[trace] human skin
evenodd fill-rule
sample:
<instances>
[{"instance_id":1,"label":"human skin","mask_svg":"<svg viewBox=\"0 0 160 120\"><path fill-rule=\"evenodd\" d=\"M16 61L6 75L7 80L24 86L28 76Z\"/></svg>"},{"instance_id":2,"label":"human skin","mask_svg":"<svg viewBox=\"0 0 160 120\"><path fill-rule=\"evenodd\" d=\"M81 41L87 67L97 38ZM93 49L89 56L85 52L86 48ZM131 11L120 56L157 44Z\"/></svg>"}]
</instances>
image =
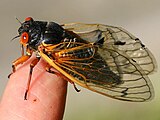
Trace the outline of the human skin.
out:
<instances>
[{"instance_id":1,"label":"human skin","mask_svg":"<svg viewBox=\"0 0 160 120\"><path fill-rule=\"evenodd\" d=\"M23 64L18 66L16 72L11 75L3 95L1 99L0 108L0 120L62 120L63 118L64 111L67 91L67 81L63 79L59 76L58 75L49 73L45 71L46 62L42 60L37 64L33 70L33 74L31 79L31 83L27 98L27 100L24 100L24 96L27 85L27 82L29 74L29 66L34 57L32 57Z\"/></svg>"}]
</instances>

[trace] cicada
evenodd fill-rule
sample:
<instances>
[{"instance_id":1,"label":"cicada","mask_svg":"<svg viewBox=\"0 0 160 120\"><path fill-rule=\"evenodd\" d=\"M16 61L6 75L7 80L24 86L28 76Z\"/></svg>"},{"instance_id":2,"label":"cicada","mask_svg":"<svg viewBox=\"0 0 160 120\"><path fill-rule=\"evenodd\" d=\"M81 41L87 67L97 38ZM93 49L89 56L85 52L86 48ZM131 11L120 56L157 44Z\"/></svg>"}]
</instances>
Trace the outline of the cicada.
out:
<instances>
[{"instance_id":1,"label":"cicada","mask_svg":"<svg viewBox=\"0 0 160 120\"><path fill-rule=\"evenodd\" d=\"M27 87L25 92L24 99L27 99L28 90L29 90L32 72L34 67L42 57L46 62L50 65L46 67L46 70L51 73L55 73L50 69L53 68L60 72L61 75L65 76L71 84L73 84L76 90L78 91L75 85L76 84L95 92L116 99L126 101L137 102L141 102L148 101L152 99L154 95L154 91L148 75L156 71L157 67L155 59L152 54L139 39L128 32L122 28L113 26L98 24L90 24L76 23L66 24L60 25L54 22L35 21L30 17L25 19L18 30L19 35L14 38L20 37L20 43L22 47L22 56L13 62L12 66L13 70L13 74L16 70L16 66L23 63L29 59L34 52L36 53L36 58L31 62L30 69L30 74ZM24 52L24 47L27 49Z\"/></svg>"}]
</instances>

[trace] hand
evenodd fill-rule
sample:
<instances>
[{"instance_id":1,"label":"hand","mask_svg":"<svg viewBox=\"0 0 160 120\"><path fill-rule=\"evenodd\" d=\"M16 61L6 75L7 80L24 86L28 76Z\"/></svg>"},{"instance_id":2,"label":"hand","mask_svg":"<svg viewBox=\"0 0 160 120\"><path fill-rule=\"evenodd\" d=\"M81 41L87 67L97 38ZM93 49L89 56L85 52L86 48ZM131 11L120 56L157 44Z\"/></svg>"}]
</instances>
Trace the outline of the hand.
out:
<instances>
[{"instance_id":1,"label":"hand","mask_svg":"<svg viewBox=\"0 0 160 120\"><path fill-rule=\"evenodd\" d=\"M24 96L27 85L27 82L29 74L29 66L30 62L34 59L32 57L22 65L19 66L21 67L18 67L16 72L12 74L9 81L1 100L0 107L0 120L62 120L64 111L66 98L67 90L67 81L63 80L61 77L54 74L51 74L45 71L45 67L46 63L42 60L36 65L33 71L30 88L28 94L28 100L24 100Z\"/></svg>"}]
</instances>

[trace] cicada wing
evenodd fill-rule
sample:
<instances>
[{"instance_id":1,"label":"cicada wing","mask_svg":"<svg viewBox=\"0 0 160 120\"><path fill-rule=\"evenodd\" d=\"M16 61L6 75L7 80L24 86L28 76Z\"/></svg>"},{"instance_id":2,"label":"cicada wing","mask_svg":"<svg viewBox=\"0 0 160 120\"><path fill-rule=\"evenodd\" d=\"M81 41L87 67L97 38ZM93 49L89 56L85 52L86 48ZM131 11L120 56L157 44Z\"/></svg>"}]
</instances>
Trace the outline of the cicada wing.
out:
<instances>
[{"instance_id":1,"label":"cicada wing","mask_svg":"<svg viewBox=\"0 0 160 120\"><path fill-rule=\"evenodd\" d=\"M135 60L140 67L141 67L145 74L149 74L152 73L157 70L157 64L155 59L153 55L148 48L145 47L140 40L131 34L127 31L122 28L118 27L111 26L98 24L90 24L76 23L73 23L69 24L64 24L63 27L67 30L72 31L77 34L83 39L93 43L103 39L104 40L102 44L103 44L103 48L108 48L108 46L111 46L116 49L124 52L131 58ZM99 50L99 54L103 57L104 60L107 60L106 52L105 50L100 48Z\"/></svg>"},{"instance_id":2,"label":"cicada wing","mask_svg":"<svg viewBox=\"0 0 160 120\"><path fill-rule=\"evenodd\" d=\"M65 50L65 52L60 52L61 56L63 56L63 53L66 55L72 53L73 53L69 59L69 57L59 57L58 60L52 60L52 56L50 55L44 54L42 51L40 54L47 62L59 71L68 78L74 82L86 88L96 92L116 99L135 102L141 102L146 101L152 99L153 95L154 95L153 88L151 84L149 79L139 65L127 55L124 53L111 48L105 48L106 53L109 59L105 60L104 60L102 56L98 53L96 52L89 52L91 51L95 51L94 49L98 46L96 46L89 44L88 45L84 45L84 47L76 47L71 49Z\"/></svg>"}]
</instances>

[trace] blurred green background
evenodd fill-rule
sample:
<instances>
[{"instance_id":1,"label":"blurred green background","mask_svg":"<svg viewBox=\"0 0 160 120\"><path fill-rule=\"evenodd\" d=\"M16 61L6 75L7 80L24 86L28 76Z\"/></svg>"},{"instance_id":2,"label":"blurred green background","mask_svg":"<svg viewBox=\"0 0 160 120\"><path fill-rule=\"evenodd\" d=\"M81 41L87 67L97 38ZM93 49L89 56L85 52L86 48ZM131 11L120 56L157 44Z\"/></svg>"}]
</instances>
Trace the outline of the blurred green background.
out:
<instances>
[{"instance_id":1,"label":"blurred green background","mask_svg":"<svg viewBox=\"0 0 160 120\"><path fill-rule=\"evenodd\" d=\"M44 1L36 0L1 0L0 3L0 69L0 95L2 96L4 90L7 83L7 76L11 70L11 61L20 56L20 47L18 41L9 42L13 37L17 35L17 29L20 25L15 19L15 15L22 22L26 17L31 16L36 20L40 20L55 21L59 23L81 22L88 23L100 23L117 26L120 26L126 29L133 34L140 38L147 47L152 51L155 56L157 60L158 64L160 64L160 6L160 0L42 0ZM75 91L71 85L69 85L66 108L64 118L64 120L160 120L160 71L155 74L150 76L152 82L155 89L155 99L150 102L142 103L131 103L115 100L102 96L80 87L81 86L76 86L82 91L79 93L75 92Z\"/></svg>"}]
</instances>

